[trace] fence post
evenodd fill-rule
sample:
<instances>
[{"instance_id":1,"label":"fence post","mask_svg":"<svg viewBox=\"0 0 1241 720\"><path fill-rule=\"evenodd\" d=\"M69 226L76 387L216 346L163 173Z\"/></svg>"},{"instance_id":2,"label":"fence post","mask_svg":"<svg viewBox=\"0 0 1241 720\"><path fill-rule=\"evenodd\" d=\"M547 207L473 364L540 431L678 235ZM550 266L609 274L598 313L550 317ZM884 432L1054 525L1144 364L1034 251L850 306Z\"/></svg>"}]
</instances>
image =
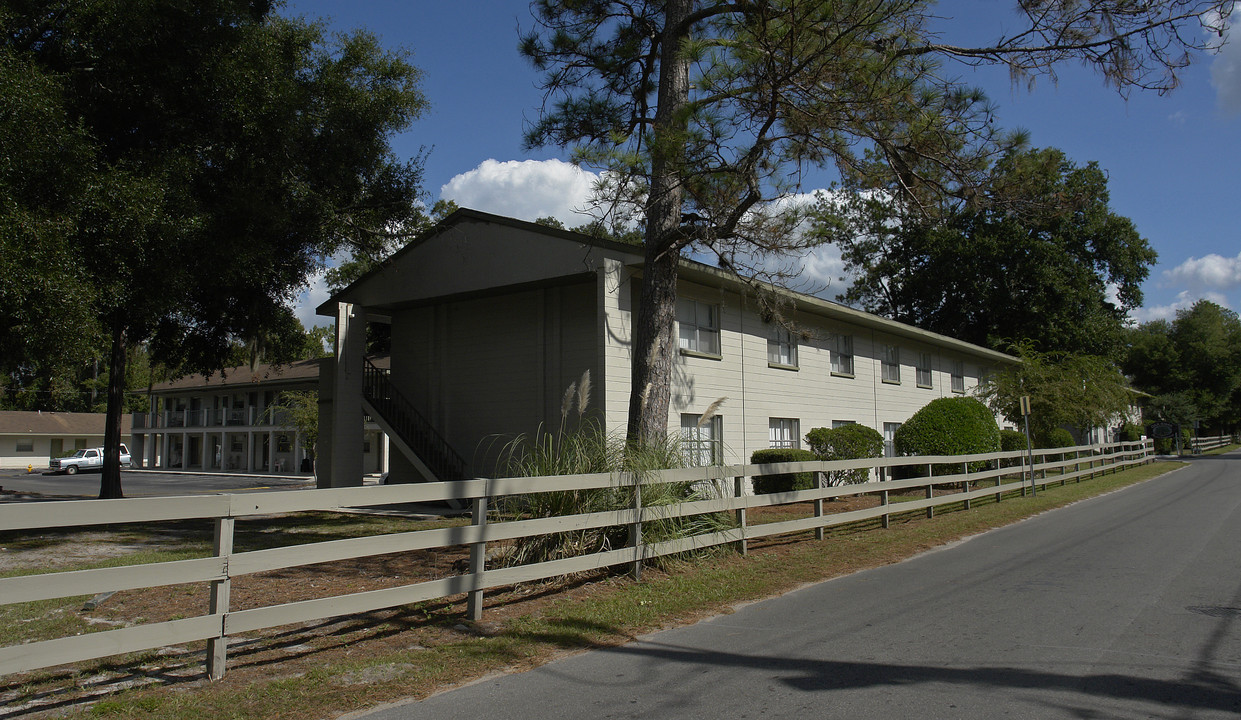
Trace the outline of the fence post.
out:
<instances>
[{"instance_id":1,"label":"fence post","mask_svg":"<svg viewBox=\"0 0 1241 720\"><path fill-rule=\"evenodd\" d=\"M926 488L926 499L933 499L933 490L934 484L930 482L933 478L933 466L929 462L926 467L927 469L928 484ZM934 517L934 506L928 506L926 510L926 516L929 520Z\"/></svg>"},{"instance_id":2,"label":"fence post","mask_svg":"<svg viewBox=\"0 0 1241 720\"><path fill-rule=\"evenodd\" d=\"M641 477L640 473L633 473L634 485L634 522L630 525L629 534L629 540L634 549L634 559L631 565L631 575L634 580L641 580L643 553L642 520Z\"/></svg>"},{"instance_id":3,"label":"fence post","mask_svg":"<svg viewBox=\"0 0 1241 720\"><path fill-rule=\"evenodd\" d=\"M1002 461L998 458L994 460L994 468L996 472L996 485L997 491L995 497L995 502L998 503L1002 501L1002 491L997 489L1002 485L1003 480L1001 471L1002 469Z\"/></svg>"},{"instance_id":4,"label":"fence post","mask_svg":"<svg viewBox=\"0 0 1241 720\"><path fill-rule=\"evenodd\" d=\"M819 518L823 518L823 498L817 498L814 502L814 517ZM824 528L821 524L815 527L815 536L816 540L823 540L825 536ZM827 473L817 473L822 479L819 483L819 489L823 489L827 480Z\"/></svg>"},{"instance_id":5,"label":"fence post","mask_svg":"<svg viewBox=\"0 0 1241 720\"><path fill-rule=\"evenodd\" d=\"M746 539L746 528L747 524L746 509L743 507L736 510L736 518L741 536L741 540L737 544L737 551L743 556L748 555L748 543ZM744 497L744 476L739 476L734 478L734 491L736 499Z\"/></svg>"},{"instance_id":6,"label":"fence post","mask_svg":"<svg viewBox=\"0 0 1241 720\"><path fill-rule=\"evenodd\" d=\"M225 633L225 618L229 610L231 582L229 576L228 557L233 553L235 520L232 516L215 519L214 530L214 556L225 558L225 578L211 582L211 591L209 603L209 614L221 616L220 637L208 639L207 652L207 673L210 680L219 680L223 678L226 668L228 638Z\"/></svg>"},{"instance_id":7,"label":"fence post","mask_svg":"<svg viewBox=\"0 0 1241 720\"><path fill-rule=\"evenodd\" d=\"M482 620L484 600L484 592L481 586L486 562L486 543L481 539L485 530L488 500L487 495L474 499L472 511L472 523L478 530L480 541L470 545L470 564L471 582L475 589L468 592L467 612L470 620L477 621Z\"/></svg>"},{"instance_id":8,"label":"fence post","mask_svg":"<svg viewBox=\"0 0 1241 720\"><path fill-rule=\"evenodd\" d=\"M968 495L970 491L969 482L969 475L968 462L963 462L962 464L963 472L965 479L962 484L966 497L963 502L963 509L968 510L972 507Z\"/></svg>"}]
</instances>

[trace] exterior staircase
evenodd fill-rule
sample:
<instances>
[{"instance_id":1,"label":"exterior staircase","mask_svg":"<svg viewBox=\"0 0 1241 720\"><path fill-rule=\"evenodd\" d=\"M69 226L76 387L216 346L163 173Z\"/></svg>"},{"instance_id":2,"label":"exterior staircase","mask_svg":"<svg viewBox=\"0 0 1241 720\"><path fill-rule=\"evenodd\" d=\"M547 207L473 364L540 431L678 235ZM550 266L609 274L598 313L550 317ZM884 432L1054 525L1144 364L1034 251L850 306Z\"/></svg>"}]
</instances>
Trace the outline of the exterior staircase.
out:
<instances>
[{"instance_id":1,"label":"exterior staircase","mask_svg":"<svg viewBox=\"0 0 1241 720\"><path fill-rule=\"evenodd\" d=\"M391 441L414 465L427 481L466 481L465 463L415 407L394 387L388 370L378 368L368 359L364 359L363 402L364 408L389 436Z\"/></svg>"}]
</instances>

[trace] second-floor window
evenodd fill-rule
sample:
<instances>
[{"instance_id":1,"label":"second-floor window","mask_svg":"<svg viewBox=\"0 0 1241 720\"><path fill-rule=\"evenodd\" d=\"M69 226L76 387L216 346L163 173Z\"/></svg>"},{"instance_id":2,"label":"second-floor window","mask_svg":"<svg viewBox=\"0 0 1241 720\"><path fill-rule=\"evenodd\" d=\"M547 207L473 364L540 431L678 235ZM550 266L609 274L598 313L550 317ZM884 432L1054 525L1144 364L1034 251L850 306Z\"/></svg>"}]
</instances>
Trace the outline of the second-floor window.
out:
<instances>
[{"instance_id":1,"label":"second-floor window","mask_svg":"<svg viewBox=\"0 0 1241 720\"><path fill-rule=\"evenodd\" d=\"M768 339L768 364L789 367L797 367L797 344L791 332L787 329L776 326L773 330L772 337Z\"/></svg>"},{"instance_id":2,"label":"second-floor window","mask_svg":"<svg viewBox=\"0 0 1241 720\"><path fill-rule=\"evenodd\" d=\"M679 328L678 344L681 350L712 355L720 355L720 340L719 307L708 303L682 298L677 302L677 320Z\"/></svg>"},{"instance_id":3,"label":"second-floor window","mask_svg":"<svg viewBox=\"0 0 1241 720\"><path fill-rule=\"evenodd\" d=\"M918 354L918 364L916 368L916 383L918 387L927 388L932 388L932 357L930 353L922 352Z\"/></svg>"},{"instance_id":4,"label":"second-floor window","mask_svg":"<svg viewBox=\"0 0 1241 720\"><path fill-rule=\"evenodd\" d=\"M852 335L847 335L838 334L833 336L830 363L831 361L831 372L835 374L852 376L854 372L854 361Z\"/></svg>"},{"instance_id":5,"label":"second-floor window","mask_svg":"<svg viewBox=\"0 0 1241 720\"><path fill-rule=\"evenodd\" d=\"M895 345L884 345L882 348L881 369L882 373L882 381L889 383L900 383L900 356L899 347Z\"/></svg>"},{"instance_id":6,"label":"second-floor window","mask_svg":"<svg viewBox=\"0 0 1241 720\"><path fill-rule=\"evenodd\" d=\"M963 361L957 361L953 363L951 377L951 390L955 393L964 393L965 389L965 365Z\"/></svg>"}]
</instances>

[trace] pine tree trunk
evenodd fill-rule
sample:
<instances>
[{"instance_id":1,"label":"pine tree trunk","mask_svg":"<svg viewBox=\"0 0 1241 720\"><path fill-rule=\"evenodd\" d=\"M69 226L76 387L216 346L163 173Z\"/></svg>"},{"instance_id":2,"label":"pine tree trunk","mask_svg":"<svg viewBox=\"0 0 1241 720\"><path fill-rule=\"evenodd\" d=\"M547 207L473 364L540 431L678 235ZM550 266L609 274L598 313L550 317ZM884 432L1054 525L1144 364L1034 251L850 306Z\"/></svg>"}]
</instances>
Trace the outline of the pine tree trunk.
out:
<instances>
[{"instance_id":1,"label":"pine tree trunk","mask_svg":"<svg viewBox=\"0 0 1241 720\"><path fill-rule=\"evenodd\" d=\"M113 322L104 443L105 452L99 499L114 499L123 497L120 470L120 456L119 449L122 437L121 423L124 406L124 394L126 386L126 356L125 327L119 320Z\"/></svg>"},{"instance_id":2,"label":"pine tree trunk","mask_svg":"<svg viewBox=\"0 0 1241 720\"><path fill-rule=\"evenodd\" d=\"M681 240L679 231L683 197L681 178L686 119L683 110L689 99L689 62L681 49L689 33L685 21L693 7L692 0L672 0L666 4L664 28L660 51L660 73L656 114L650 140L651 156L650 192L645 213L645 262L642 275L640 299L635 320L630 399L627 434L630 442L645 444L663 439L667 432L673 359L676 348L674 334L677 268Z\"/></svg>"}]
</instances>

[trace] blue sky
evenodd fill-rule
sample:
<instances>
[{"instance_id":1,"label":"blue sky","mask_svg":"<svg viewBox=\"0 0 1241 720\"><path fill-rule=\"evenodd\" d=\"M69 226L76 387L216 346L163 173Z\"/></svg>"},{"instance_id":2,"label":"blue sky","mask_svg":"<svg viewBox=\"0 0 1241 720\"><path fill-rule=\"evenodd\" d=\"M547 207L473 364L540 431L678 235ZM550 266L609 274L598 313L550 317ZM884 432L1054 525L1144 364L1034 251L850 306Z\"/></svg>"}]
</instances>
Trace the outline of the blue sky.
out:
<instances>
[{"instance_id":1,"label":"blue sky","mask_svg":"<svg viewBox=\"0 0 1241 720\"><path fill-rule=\"evenodd\" d=\"M1029 130L1034 147L1059 147L1079 165L1094 160L1108 173L1112 210L1131 219L1160 256L1144 287L1145 303L1133 316L1140 321L1167 316L1203 297L1241 311L1241 205L1237 185L1241 167L1241 38L1227 43L1217 55L1200 55L1182 77L1182 86L1169 95L1135 92L1125 101L1096 75L1077 66L1064 66L1055 80L1040 76L1032 92L1010 84L1006 71L959 69L961 77L983 88L998 107L1002 125ZM522 150L522 134L528 122L536 117L542 100L537 73L516 52L519 33L533 27L527 3L516 0L460 0L453 2L290 0L284 13L325 19L333 29L368 28L390 48L404 48L424 74L422 88L430 103L429 112L392 143L397 154L406 158L427 147L425 186L431 200L447 197L466 207L527 219L553 214L570 226L585 221L573 212L583 206L593 175L564 161L568 153L560 149ZM984 42L1016 26L1010 3L991 0L943 0L937 10L953 40ZM821 281L840 272L837 258L828 250L806 262L807 279ZM312 316L314 306L326 297L320 280L299 301L298 311L304 322L323 324L330 321Z\"/></svg>"}]
</instances>

